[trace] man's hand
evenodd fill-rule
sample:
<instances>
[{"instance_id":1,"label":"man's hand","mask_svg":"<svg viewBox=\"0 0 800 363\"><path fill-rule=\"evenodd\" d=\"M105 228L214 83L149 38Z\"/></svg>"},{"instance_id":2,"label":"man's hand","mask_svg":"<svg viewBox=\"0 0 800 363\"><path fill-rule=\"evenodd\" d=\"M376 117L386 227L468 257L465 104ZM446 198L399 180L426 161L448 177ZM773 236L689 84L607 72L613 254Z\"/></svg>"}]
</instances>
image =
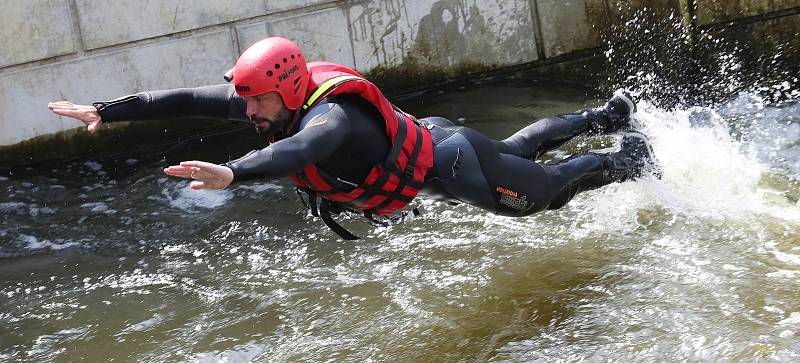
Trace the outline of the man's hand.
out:
<instances>
[{"instance_id":1,"label":"man's hand","mask_svg":"<svg viewBox=\"0 0 800 363\"><path fill-rule=\"evenodd\" d=\"M48 108L57 115L74 118L82 122L86 125L89 132L93 133L100 129L102 125L101 117L95 107L90 105L77 105L67 101L60 101L48 104Z\"/></svg>"},{"instance_id":2,"label":"man's hand","mask_svg":"<svg viewBox=\"0 0 800 363\"><path fill-rule=\"evenodd\" d=\"M168 175L190 179L196 179L190 185L192 189L223 189L230 185L234 178L232 170L228 167L201 161L185 161L178 164L164 169L164 173Z\"/></svg>"}]
</instances>

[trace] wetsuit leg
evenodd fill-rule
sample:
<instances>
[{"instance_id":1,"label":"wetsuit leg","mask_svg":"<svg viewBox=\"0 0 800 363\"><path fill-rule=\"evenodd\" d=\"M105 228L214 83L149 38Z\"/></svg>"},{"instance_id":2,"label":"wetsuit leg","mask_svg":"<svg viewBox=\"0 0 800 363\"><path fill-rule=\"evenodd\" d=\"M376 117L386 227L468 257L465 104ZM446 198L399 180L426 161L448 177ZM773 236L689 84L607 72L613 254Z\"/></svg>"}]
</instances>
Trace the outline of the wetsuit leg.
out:
<instances>
[{"instance_id":1,"label":"wetsuit leg","mask_svg":"<svg viewBox=\"0 0 800 363\"><path fill-rule=\"evenodd\" d=\"M504 140L495 142L495 146L500 153L513 155L524 158L534 160L546 152L555 149L571 139L588 131L590 127L589 119L586 114L578 113L574 113L541 119L536 121Z\"/></svg>"},{"instance_id":2,"label":"wetsuit leg","mask_svg":"<svg viewBox=\"0 0 800 363\"><path fill-rule=\"evenodd\" d=\"M565 205L578 193L598 188L616 181L608 172L610 160L607 155L589 153L575 155L556 164L544 164L542 165L548 172L555 186L551 192L552 194L547 208L552 210L561 208Z\"/></svg>"},{"instance_id":3,"label":"wetsuit leg","mask_svg":"<svg viewBox=\"0 0 800 363\"><path fill-rule=\"evenodd\" d=\"M474 130L467 128L458 128L453 134L437 144L435 150L437 169L445 190L457 199L502 215L511 216L525 216L542 210L560 208L579 192L599 187L613 181L605 171L609 162L607 156L596 154L584 154L571 157L558 164L546 165L537 163L529 159L509 154L500 153L492 139Z\"/></svg>"}]
</instances>

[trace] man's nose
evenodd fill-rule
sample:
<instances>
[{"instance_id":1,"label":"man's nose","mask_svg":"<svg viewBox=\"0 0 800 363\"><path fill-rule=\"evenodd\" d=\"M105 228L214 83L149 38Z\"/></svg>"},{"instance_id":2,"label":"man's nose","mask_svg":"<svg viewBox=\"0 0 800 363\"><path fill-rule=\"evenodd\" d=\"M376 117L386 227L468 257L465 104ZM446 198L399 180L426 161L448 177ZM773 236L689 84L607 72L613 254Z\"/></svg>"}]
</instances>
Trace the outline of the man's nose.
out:
<instances>
[{"instance_id":1,"label":"man's nose","mask_svg":"<svg viewBox=\"0 0 800 363\"><path fill-rule=\"evenodd\" d=\"M246 112L245 112L248 117L254 117L257 113L257 108L255 104L251 102L247 102L246 107Z\"/></svg>"}]
</instances>

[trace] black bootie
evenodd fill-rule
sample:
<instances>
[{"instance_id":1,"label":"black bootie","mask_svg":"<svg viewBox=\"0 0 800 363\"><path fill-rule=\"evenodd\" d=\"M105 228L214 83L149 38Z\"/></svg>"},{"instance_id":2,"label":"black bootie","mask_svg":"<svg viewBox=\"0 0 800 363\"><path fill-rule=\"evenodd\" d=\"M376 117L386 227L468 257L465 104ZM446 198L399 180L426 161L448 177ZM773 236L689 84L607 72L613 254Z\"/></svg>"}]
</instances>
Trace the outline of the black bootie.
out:
<instances>
[{"instance_id":1,"label":"black bootie","mask_svg":"<svg viewBox=\"0 0 800 363\"><path fill-rule=\"evenodd\" d=\"M618 131L631 129L631 120L630 115L636 111L636 101L627 91L619 90L614 93L612 98L608 100L604 106L589 110L582 111L581 114L588 119L590 134L606 134Z\"/></svg>"},{"instance_id":2,"label":"black bootie","mask_svg":"<svg viewBox=\"0 0 800 363\"><path fill-rule=\"evenodd\" d=\"M622 139L620 151L610 154L605 155L604 166L604 173L609 182L622 182L630 180L636 180L646 174L651 174L660 179L662 174L660 167L654 155L652 147L646 135L636 131L630 131L625 134Z\"/></svg>"},{"instance_id":3,"label":"black bootie","mask_svg":"<svg viewBox=\"0 0 800 363\"><path fill-rule=\"evenodd\" d=\"M554 194L548 207L550 209L557 209L563 206L578 193L594 189L616 182L623 182L640 178L648 173L660 178L661 171L650 144L646 136L639 132L633 131L626 133L623 137L620 151L608 154L590 153L574 155L554 165L545 165L554 180L564 183L564 187L558 192Z\"/></svg>"}]
</instances>

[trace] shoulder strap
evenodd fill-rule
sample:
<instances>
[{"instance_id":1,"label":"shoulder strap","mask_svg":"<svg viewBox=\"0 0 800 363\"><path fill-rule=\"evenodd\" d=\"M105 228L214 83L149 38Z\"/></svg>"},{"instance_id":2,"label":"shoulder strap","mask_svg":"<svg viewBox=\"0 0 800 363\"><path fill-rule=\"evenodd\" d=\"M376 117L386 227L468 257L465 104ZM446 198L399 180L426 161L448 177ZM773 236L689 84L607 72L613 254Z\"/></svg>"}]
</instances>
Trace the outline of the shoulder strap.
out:
<instances>
[{"instance_id":1,"label":"shoulder strap","mask_svg":"<svg viewBox=\"0 0 800 363\"><path fill-rule=\"evenodd\" d=\"M334 77L325 81L314 90L309 98L302 107L303 111L306 111L320 99L322 98L333 89L343 83L354 80L364 80L363 78L351 75L344 75L340 76Z\"/></svg>"}]
</instances>

